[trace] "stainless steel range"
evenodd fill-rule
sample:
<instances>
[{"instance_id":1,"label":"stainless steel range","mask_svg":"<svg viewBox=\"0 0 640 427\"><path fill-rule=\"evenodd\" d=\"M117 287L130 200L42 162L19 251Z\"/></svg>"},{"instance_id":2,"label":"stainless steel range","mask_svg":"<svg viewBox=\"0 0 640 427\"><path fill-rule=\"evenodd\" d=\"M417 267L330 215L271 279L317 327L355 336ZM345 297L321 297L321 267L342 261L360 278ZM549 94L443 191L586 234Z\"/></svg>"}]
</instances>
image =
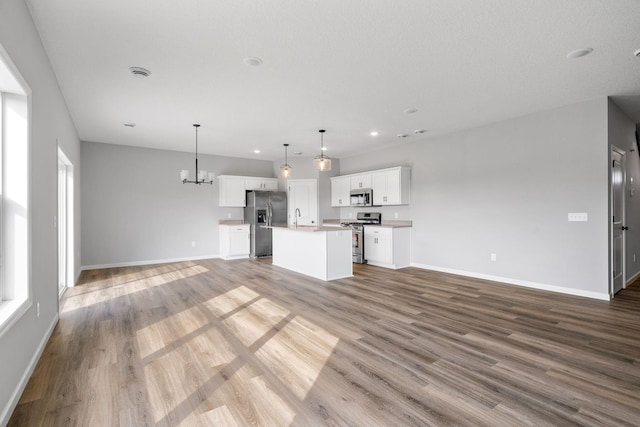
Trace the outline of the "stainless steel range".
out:
<instances>
[{"instance_id":1,"label":"stainless steel range","mask_svg":"<svg viewBox=\"0 0 640 427\"><path fill-rule=\"evenodd\" d=\"M366 263L364 241L364 225L379 225L381 222L381 212L358 212L356 221L344 221L340 223L344 227L351 227L352 231L352 259L353 263L359 263L361 264Z\"/></svg>"}]
</instances>

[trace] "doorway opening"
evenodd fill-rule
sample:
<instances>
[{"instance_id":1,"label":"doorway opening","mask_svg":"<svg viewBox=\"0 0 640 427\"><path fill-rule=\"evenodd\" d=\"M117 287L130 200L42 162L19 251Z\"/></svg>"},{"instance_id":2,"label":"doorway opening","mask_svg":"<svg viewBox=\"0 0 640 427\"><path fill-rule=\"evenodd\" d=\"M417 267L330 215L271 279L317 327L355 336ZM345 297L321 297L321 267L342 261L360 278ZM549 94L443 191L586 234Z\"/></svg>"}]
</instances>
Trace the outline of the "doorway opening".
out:
<instances>
[{"instance_id":1,"label":"doorway opening","mask_svg":"<svg viewBox=\"0 0 640 427\"><path fill-rule=\"evenodd\" d=\"M74 180L73 171L73 165L63 151L58 146L58 216L57 220L58 230L58 292L60 297L68 287L74 285L74 226L73 211L74 201L73 184Z\"/></svg>"},{"instance_id":2,"label":"doorway opening","mask_svg":"<svg viewBox=\"0 0 640 427\"><path fill-rule=\"evenodd\" d=\"M625 225L625 190L626 172L625 167L625 152L615 147L612 147L611 154L611 228L610 232L611 238L611 290L610 292L612 297L625 287L625 232L627 228Z\"/></svg>"}]
</instances>

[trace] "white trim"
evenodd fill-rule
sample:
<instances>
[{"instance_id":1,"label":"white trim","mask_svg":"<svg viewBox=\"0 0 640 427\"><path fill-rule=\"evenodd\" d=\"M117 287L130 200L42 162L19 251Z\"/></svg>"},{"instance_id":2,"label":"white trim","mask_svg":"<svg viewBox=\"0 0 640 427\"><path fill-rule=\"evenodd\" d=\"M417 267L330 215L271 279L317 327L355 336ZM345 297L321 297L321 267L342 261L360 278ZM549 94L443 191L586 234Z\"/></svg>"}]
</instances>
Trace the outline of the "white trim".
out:
<instances>
[{"instance_id":1,"label":"white trim","mask_svg":"<svg viewBox=\"0 0 640 427\"><path fill-rule=\"evenodd\" d=\"M3 409L0 415L0 426L6 426L16 407L23 392L26 387L31 376L32 375L49 339L51 336L59 318L58 314L56 313L47 331L43 337L27 368L23 374L7 405Z\"/></svg>"},{"instance_id":2,"label":"white trim","mask_svg":"<svg viewBox=\"0 0 640 427\"><path fill-rule=\"evenodd\" d=\"M560 293L608 301L612 298L608 293L602 293L558 286L538 283L509 278L459 270L415 263L411 263L411 266L428 270L436 271L493 281L514 285Z\"/></svg>"},{"instance_id":3,"label":"white trim","mask_svg":"<svg viewBox=\"0 0 640 427\"><path fill-rule=\"evenodd\" d=\"M29 310L32 305L31 298L20 300L16 300L0 301L0 338Z\"/></svg>"},{"instance_id":4,"label":"white trim","mask_svg":"<svg viewBox=\"0 0 640 427\"><path fill-rule=\"evenodd\" d=\"M189 261L199 260L220 258L219 254L214 255L205 255L194 257L187 257L168 259L151 260L143 261L137 261L117 263L92 265L82 266L81 271L88 270L119 267L140 266L145 265L160 264Z\"/></svg>"},{"instance_id":5,"label":"white trim","mask_svg":"<svg viewBox=\"0 0 640 427\"><path fill-rule=\"evenodd\" d=\"M626 281L625 284L624 288L627 288L629 285L640 277L640 272L637 273Z\"/></svg>"}]
</instances>

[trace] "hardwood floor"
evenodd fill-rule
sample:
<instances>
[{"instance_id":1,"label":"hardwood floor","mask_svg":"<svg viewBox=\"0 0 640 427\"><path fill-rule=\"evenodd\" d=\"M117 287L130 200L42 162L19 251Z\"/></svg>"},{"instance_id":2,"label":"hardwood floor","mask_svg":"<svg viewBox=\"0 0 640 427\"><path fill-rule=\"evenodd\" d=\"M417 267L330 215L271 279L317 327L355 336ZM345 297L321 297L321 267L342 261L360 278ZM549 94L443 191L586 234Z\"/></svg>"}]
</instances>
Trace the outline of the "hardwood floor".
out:
<instances>
[{"instance_id":1,"label":"hardwood floor","mask_svg":"<svg viewBox=\"0 0 640 427\"><path fill-rule=\"evenodd\" d=\"M412 268L393 271L375 267L354 265L355 277L326 283L271 266L269 259L229 261L215 260L83 272L79 285L69 289L61 302L60 320L11 419L9 426L327 426L397 426L640 425L640 285L630 286L609 303Z\"/></svg>"}]
</instances>

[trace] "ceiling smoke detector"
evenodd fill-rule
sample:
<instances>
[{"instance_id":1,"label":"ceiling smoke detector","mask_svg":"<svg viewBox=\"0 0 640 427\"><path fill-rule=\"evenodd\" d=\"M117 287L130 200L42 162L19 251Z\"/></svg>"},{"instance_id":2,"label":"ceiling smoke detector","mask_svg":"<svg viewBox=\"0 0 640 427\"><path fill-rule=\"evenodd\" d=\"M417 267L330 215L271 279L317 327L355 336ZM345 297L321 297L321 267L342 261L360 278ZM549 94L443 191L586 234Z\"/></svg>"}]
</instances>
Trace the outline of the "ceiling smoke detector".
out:
<instances>
[{"instance_id":1,"label":"ceiling smoke detector","mask_svg":"<svg viewBox=\"0 0 640 427\"><path fill-rule=\"evenodd\" d=\"M640 49L639 49L635 51L634 54L636 57L640 57Z\"/></svg>"},{"instance_id":2,"label":"ceiling smoke detector","mask_svg":"<svg viewBox=\"0 0 640 427\"><path fill-rule=\"evenodd\" d=\"M243 59L243 63L248 66L250 66L257 67L262 65L264 63L263 62L260 58L256 57L247 57Z\"/></svg>"},{"instance_id":3,"label":"ceiling smoke detector","mask_svg":"<svg viewBox=\"0 0 640 427\"><path fill-rule=\"evenodd\" d=\"M136 125L136 123L132 122L127 122L123 124L125 127L134 128Z\"/></svg>"},{"instance_id":4,"label":"ceiling smoke detector","mask_svg":"<svg viewBox=\"0 0 640 427\"><path fill-rule=\"evenodd\" d=\"M418 109L413 107L412 108L408 108L403 111L406 114L413 114L419 111L418 110Z\"/></svg>"},{"instance_id":5,"label":"ceiling smoke detector","mask_svg":"<svg viewBox=\"0 0 640 427\"><path fill-rule=\"evenodd\" d=\"M398 133L397 136L399 138L406 138L410 135L403 133Z\"/></svg>"},{"instance_id":6,"label":"ceiling smoke detector","mask_svg":"<svg viewBox=\"0 0 640 427\"><path fill-rule=\"evenodd\" d=\"M425 129L418 129L413 131L415 132L413 133L418 134L422 134L428 131Z\"/></svg>"},{"instance_id":7,"label":"ceiling smoke detector","mask_svg":"<svg viewBox=\"0 0 640 427\"><path fill-rule=\"evenodd\" d=\"M129 69L130 71L135 77L140 78L146 78L150 76L151 72L148 70L144 68L140 67L130 67Z\"/></svg>"},{"instance_id":8,"label":"ceiling smoke detector","mask_svg":"<svg viewBox=\"0 0 640 427\"><path fill-rule=\"evenodd\" d=\"M582 57L588 55L593 52L593 48L582 48L573 51L567 54L567 58L570 59L574 59Z\"/></svg>"}]
</instances>

